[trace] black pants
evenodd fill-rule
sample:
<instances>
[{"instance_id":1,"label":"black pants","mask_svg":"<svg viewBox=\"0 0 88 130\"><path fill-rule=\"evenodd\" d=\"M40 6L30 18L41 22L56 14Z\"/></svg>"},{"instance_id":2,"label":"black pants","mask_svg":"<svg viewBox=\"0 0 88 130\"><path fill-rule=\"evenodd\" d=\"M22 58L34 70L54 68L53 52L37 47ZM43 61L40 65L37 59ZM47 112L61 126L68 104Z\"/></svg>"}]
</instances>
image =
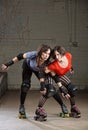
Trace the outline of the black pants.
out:
<instances>
[{"instance_id":1,"label":"black pants","mask_svg":"<svg viewBox=\"0 0 88 130\"><path fill-rule=\"evenodd\" d=\"M28 67L26 60L24 60L22 67L23 68L22 75L22 82L21 87L20 100L20 104L24 104L25 102L25 100L27 93L31 86L31 79L33 72L35 74L38 79L39 79L39 73L37 71L33 71L30 67L29 65Z\"/></svg>"},{"instance_id":2,"label":"black pants","mask_svg":"<svg viewBox=\"0 0 88 130\"><path fill-rule=\"evenodd\" d=\"M22 75L22 83L27 82L25 83L31 84L31 80L32 74L33 72L39 80L39 73L37 71L33 71L27 64L26 60L24 60L22 67L23 68Z\"/></svg>"}]
</instances>

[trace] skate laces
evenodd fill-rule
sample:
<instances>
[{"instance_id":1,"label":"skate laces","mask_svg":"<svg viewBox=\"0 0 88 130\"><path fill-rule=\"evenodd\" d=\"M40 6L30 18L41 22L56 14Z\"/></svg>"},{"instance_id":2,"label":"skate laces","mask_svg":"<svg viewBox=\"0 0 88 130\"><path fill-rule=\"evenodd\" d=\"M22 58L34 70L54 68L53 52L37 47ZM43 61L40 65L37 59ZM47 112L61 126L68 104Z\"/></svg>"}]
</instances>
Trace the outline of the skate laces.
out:
<instances>
[{"instance_id":1,"label":"skate laces","mask_svg":"<svg viewBox=\"0 0 88 130\"><path fill-rule=\"evenodd\" d=\"M36 114L45 115L46 114L44 109L42 108L38 108L36 112Z\"/></svg>"},{"instance_id":2,"label":"skate laces","mask_svg":"<svg viewBox=\"0 0 88 130\"><path fill-rule=\"evenodd\" d=\"M72 107L72 111L76 111L78 115L79 113L80 115L80 112L77 106L75 105L73 106Z\"/></svg>"},{"instance_id":3,"label":"skate laces","mask_svg":"<svg viewBox=\"0 0 88 130\"><path fill-rule=\"evenodd\" d=\"M62 107L62 110L64 114L68 114L68 110L66 106L64 104L60 107Z\"/></svg>"},{"instance_id":4,"label":"skate laces","mask_svg":"<svg viewBox=\"0 0 88 130\"><path fill-rule=\"evenodd\" d=\"M19 111L23 116L25 113L25 109L24 105L20 105Z\"/></svg>"},{"instance_id":5,"label":"skate laces","mask_svg":"<svg viewBox=\"0 0 88 130\"><path fill-rule=\"evenodd\" d=\"M20 109L23 109L21 110L25 109L24 106L25 105L20 105Z\"/></svg>"},{"instance_id":6,"label":"skate laces","mask_svg":"<svg viewBox=\"0 0 88 130\"><path fill-rule=\"evenodd\" d=\"M45 114L45 110L43 108L39 108L38 111L39 113L44 114Z\"/></svg>"}]
</instances>

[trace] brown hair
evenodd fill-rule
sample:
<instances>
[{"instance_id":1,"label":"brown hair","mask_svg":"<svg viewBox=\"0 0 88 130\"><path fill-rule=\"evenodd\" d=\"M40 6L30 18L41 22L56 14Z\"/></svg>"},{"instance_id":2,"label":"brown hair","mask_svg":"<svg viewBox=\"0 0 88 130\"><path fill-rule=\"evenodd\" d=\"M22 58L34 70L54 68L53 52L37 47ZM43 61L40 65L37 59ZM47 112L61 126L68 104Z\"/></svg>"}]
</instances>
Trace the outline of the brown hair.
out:
<instances>
[{"instance_id":1,"label":"brown hair","mask_svg":"<svg viewBox=\"0 0 88 130\"><path fill-rule=\"evenodd\" d=\"M52 51L52 56L55 60L55 56L54 52L57 51L62 55L65 55L66 51L64 47L60 46L55 46L53 50Z\"/></svg>"},{"instance_id":2,"label":"brown hair","mask_svg":"<svg viewBox=\"0 0 88 130\"><path fill-rule=\"evenodd\" d=\"M38 50L38 57L41 57L42 53L48 51L49 48L51 52L51 47L47 45L43 44L42 44L40 48Z\"/></svg>"}]
</instances>

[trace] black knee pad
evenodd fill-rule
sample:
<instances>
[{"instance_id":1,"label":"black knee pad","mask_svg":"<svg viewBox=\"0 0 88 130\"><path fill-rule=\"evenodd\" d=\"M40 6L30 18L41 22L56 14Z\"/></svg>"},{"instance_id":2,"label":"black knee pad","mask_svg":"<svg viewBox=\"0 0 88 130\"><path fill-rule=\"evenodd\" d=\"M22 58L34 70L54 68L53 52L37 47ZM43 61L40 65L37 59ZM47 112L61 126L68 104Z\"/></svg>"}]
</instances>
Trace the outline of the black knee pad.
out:
<instances>
[{"instance_id":1,"label":"black knee pad","mask_svg":"<svg viewBox=\"0 0 88 130\"><path fill-rule=\"evenodd\" d=\"M51 97L56 93L56 89L52 84L48 84L46 87L47 91L46 95L49 97Z\"/></svg>"},{"instance_id":2,"label":"black knee pad","mask_svg":"<svg viewBox=\"0 0 88 130\"><path fill-rule=\"evenodd\" d=\"M26 83L22 83L21 87L21 91L25 93L27 93L30 87L30 84Z\"/></svg>"},{"instance_id":3,"label":"black knee pad","mask_svg":"<svg viewBox=\"0 0 88 130\"><path fill-rule=\"evenodd\" d=\"M71 83L67 86L68 93L69 93L71 97L75 96L78 89L78 88Z\"/></svg>"}]
</instances>

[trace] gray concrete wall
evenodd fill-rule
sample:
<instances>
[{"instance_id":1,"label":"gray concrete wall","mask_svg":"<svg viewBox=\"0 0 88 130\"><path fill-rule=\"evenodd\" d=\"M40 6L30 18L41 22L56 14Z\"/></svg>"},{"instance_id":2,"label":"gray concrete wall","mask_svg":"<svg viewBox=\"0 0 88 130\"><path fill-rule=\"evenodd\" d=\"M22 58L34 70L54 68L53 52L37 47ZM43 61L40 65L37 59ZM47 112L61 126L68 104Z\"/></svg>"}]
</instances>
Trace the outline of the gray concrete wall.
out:
<instances>
[{"instance_id":1,"label":"gray concrete wall","mask_svg":"<svg viewBox=\"0 0 88 130\"><path fill-rule=\"evenodd\" d=\"M86 0L13 0L0 0L0 64L4 63L8 61L19 53L34 50L41 44L44 43L48 44L52 46L59 44L63 46L69 51L73 54L73 66L75 70L75 73L72 79L73 82L81 89L88 88L88 67L87 69L88 63L87 57L88 55L88 43L87 45L88 39L88 1ZM20 88L21 80L21 74L22 68L21 70L22 61L18 63L17 63L11 67L8 71L8 87L9 89L13 89ZM39 83L35 76L33 76L32 81L32 88L36 89L36 86L39 87Z\"/></svg>"},{"instance_id":2,"label":"gray concrete wall","mask_svg":"<svg viewBox=\"0 0 88 130\"><path fill-rule=\"evenodd\" d=\"M7 72L0 72L0 98L5 94L8 89L8 77Z\"/></svg>"}]
</instances>

